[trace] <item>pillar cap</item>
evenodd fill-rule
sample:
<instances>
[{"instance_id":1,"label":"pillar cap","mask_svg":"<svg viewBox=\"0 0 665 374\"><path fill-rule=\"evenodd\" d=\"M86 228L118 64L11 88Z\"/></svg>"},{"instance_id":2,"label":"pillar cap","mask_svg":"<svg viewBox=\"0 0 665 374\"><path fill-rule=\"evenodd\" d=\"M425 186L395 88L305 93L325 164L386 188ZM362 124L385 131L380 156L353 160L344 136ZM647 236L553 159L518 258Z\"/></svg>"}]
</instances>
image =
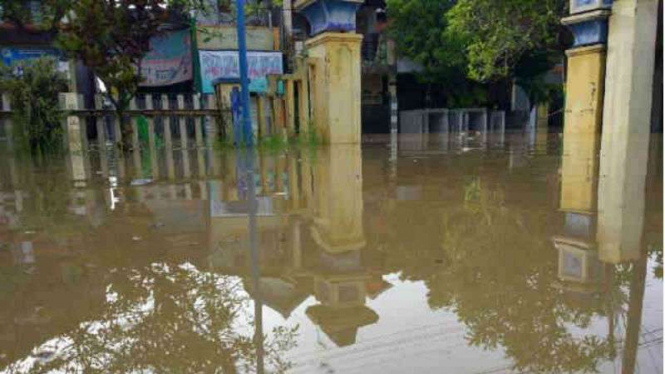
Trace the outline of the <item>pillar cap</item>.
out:
<instances>
[{"instance_id":1,"label":"pillar cap","mask_svg":"<svg viewBox=\"0 0 665 374\"><path fill-rule=\"evenodd\" d=\"M606 19L611 15L611 11L605 9L595 10L596 11L587 12L579 14L575 14L561 19L561 23L564 25L570 25L580 23L587 22L595 20Z\"/></svg>"},{"instance_id":2,"label":"pillar cap","mask_svg":"<svg viewBox=\"0 0 665 374\"><path fill-rule=\"evenodd\" d=\"M316 2L318 0L296 0L293 5L293 7L296 11L300 11ZM343 0L346 2L354 3L358 3L360 4L364 3L364 0Z\"/></svg>"},{"instance_id":3,"label":"pillar cap","mask_svg":"<svg viewBox=\"0 0 665 374\"><path fill-rule=\"evenodd\" d=\"M604 52L606 50L606 46L603 44L597 44L595 45L587 46L571 49L570 49L565 52L567 57L572 57L587 54Z\"/></svg>"},{"instance_id":4,"label":"pillar cap","mask_svg":"<svg viewBox=\"0 0 665 374\"><path fill-rule=\"evenodd\" d=\"M325 32L317 36L306 41L306 46L310 48L321 44L327 42L355 42L359 43L363 40L363 35L354 33L330 32Z\"/></svg>"}]
</instances>

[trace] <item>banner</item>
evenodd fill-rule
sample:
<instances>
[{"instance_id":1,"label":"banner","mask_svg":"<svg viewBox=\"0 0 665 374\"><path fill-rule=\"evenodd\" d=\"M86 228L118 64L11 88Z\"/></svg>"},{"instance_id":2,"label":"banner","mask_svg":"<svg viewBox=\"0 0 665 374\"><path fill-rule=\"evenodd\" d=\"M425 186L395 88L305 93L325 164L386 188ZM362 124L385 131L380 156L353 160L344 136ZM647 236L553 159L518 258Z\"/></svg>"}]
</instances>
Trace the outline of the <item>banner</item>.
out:
<instances>
[{"instance_id":1,"label":"banner","mask_svg":"<svg viewBox=\"0 0 665 374\"><path fill-rule=\"evenodd\" d=\"M10 66L17 62L40 58L45 56L60 59L61 57L60 53L54 49L35 49L13 48L0 48L0 53L2 60L5 65Z\"/></svg>"},{"instance_id":2,"label":"banner","mask_svg":"<svg viewBox=\"0 0 665 374\"><path fill-rule=\"evenodd\" d=\"M4 65L9 66L21 62L25 63L25 62L42 57L53 57L56 61L56 70L65 74L67 79L70 79L69 63L60 52L55 49L46 48L44 49L9 48L8 48L0 48L0 56Z\"/></svg>"},{"instance_id":3,"label":"banner","mask_svg":"<svg viewBox=\"0 0 665 374\"><path fill-rule=\"evenodd\" d=\"M154 87L171 85L191 80L193 76L192 71L191 39L189 29L172 32L152 39L150 42L151 50L143 59L141 65L141 74L144 80L140 85Z\"/></svg>"},{"instance_id":4,"label":"banner","mask_svg":"<svg viewBox=\"0 0 665 374\"><path fill-rule=\"evenodd\" d=\"M222 78L239 78L239 59L237 51L199 51L201 71L201 80L203 93L214 93L212 83L215 79ZM248 65L248 74L250 79L262 78L269 74L283 74L282 52L261 52L247 51Z\"/></svg>"}]
</instances>

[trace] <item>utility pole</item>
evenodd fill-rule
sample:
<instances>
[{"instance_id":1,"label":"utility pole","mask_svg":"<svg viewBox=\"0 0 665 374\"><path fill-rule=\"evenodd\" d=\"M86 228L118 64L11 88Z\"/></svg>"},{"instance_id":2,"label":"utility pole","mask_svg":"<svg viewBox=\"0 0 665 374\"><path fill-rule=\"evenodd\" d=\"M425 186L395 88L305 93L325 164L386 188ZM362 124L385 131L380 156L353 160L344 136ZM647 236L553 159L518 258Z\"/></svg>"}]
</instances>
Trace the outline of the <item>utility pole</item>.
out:
<instances>
[{"instance_id":1,"label":"utility pole","mask_svg":"<svg viewBox=\"0 0 665 374\"><path fill-rule=\"evenodd\" d=\"M246 146L253 146L253 133L250 113L249 96L249 87L246 40L244 10L244 0L236 0L237 26L237 34L240 71L241 99L242 117L243 140Z\"/></svg>"}]
</instances>

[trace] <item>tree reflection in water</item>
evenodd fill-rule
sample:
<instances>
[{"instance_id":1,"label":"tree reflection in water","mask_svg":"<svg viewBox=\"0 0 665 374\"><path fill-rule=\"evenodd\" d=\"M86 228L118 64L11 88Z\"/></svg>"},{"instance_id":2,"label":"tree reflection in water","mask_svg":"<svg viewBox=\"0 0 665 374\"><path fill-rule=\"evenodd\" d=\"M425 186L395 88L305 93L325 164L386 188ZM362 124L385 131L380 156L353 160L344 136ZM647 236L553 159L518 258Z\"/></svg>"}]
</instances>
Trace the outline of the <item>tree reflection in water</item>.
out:
<instances>
[{"instance_id":1,"label":"tree reflection in water","mask_svg":"<svg viewBox=\"0 0 665 374\"><path fill-rule=\"evenodd\" d=\"M31 372L104 373L156 372L165 373L231 373L256 371L256 349L251 327L253 320L249 312L251 300L242 289L241 281L237 278L199 271L191 264L176 265L164 263L156 263L140 268L118 268L109 273L105 307L98 320L79 324L78 328L51 340L41 346L37 356L51 356L40 362L33 356L12 364L5 371L9 373ZM291 366L283 357L284 353L293 347L296 330L277 327L263 342L266 363L272 372L283 373Z\"/></svg>"}]
</instances>

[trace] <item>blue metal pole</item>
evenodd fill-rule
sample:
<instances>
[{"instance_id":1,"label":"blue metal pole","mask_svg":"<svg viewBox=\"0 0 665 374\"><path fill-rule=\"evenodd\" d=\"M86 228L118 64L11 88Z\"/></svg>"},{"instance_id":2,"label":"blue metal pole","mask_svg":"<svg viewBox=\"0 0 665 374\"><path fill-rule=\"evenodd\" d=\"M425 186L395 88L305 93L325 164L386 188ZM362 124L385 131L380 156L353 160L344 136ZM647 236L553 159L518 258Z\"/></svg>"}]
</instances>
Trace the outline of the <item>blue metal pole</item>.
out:
<instances>
[{"instance_id":1,"label":"blue metal pole","mask_svg":"<svg viewBox=\"0 0 665 374\"><path fill-rule=\"evenodd\" d=\"M253 135L250 111L250 106L249 102L250 98L249 93L249 87L246 41L244 11L244 0L236 0L237 26L237 35L239 54L239 59L241 94L242 122L243 134L243 138L247 146L253 146Z\"/></svg>"}]
</instances>

